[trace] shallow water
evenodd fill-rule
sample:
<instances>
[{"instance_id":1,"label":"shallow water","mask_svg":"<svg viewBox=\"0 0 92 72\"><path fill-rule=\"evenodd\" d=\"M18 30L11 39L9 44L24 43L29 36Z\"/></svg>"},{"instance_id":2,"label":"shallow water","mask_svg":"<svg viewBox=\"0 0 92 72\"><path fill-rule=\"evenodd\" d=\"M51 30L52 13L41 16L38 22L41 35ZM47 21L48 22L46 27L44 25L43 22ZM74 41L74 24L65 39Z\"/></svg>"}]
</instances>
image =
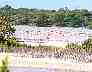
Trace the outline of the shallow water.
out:
<instances>
[{"instance_id":1,"label":"shallow water","mask_svg":"<svg viewBox=\"0 0 92 72\"><path fill-rule=\"evenodd\" d=\"M48 69L36 68L32 68L28 67L30 68L26 67L11 67L10 70L10 72L61 72L58 70L52 69Z\"/></svg>"},{"instance_id":2,"label":"shallow water","mask_svg":"<svg viewBox=\"0 0 92 72\"><path fill-rule=\"evenodd\" d=\"M48 68L50 69L37 68L32 68L28 67L30 68L26 67L11 67L10 70L10 72L85 72L83 71L79 71L67 70L62 70L56 69L52 69Z\"/></svg>"},{"instance_id":3,"label":"shallow water","mask_svg":"<svg viewBox=\"0 0 92 72\"><path fill-rule=\"evenodd\" d=\"M35 32L38 31L43 32L50 31L54 30L52 31L60 31L73 32L88 32L92 31L92 30L83 28L79 27L81 28L77 28L67 27L36 27L24 25L16 25L16 31L25 31L23 32L27 31L31 31Z\"/></svg>"}]
</instances>

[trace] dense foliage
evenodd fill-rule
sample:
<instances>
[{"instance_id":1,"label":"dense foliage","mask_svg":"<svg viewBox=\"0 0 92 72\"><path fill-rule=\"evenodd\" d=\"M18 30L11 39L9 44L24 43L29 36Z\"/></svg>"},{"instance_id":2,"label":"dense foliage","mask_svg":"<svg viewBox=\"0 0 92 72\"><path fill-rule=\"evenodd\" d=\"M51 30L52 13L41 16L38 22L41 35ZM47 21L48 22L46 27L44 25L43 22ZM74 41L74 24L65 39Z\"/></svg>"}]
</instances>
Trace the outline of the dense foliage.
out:
<instances>
[{"instance_id":1,"label":"dense foliage","mask_svg":"<svg viewBox=\"0 0 92 72\"><path fill-rule=\"evenodd\" d=\"M88 39L83 42L84 43L79 44L75 43L77 44L71 43L66 45L66 48L77 48L83 50L87 52L91 52L92 54L92 38L88 38Z\"/></svg>"},{"instance_id":2,"label":"dense foliage","mask_svg":"<svg viewBox=\"0 0 92 72\"><path fill-rule=\"evenodd\" d=\"M69 10L67 7L58 9L59 10L51 10L41 9L37 9L33 8L35 9L21 8L15 9L8 5L5 6L1 8L0 9L0 15L6 15L10 16L11 20L9 21L17 25L25 25L38 26L43 27L54 26L69 27L87 27L92 28L92 12L87 10L88 9L81 9Z\"/></svg>"}]
</instances>

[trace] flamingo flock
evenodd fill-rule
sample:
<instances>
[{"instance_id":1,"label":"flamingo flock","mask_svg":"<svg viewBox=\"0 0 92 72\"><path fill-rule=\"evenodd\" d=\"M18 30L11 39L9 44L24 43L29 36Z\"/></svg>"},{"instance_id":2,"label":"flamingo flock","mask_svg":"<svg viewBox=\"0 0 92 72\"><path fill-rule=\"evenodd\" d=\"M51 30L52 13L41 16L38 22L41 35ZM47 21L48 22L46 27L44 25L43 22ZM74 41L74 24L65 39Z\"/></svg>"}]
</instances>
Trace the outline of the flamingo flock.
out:
<instances>
[{"instance_id":1,"label":"flamingo flock","mask_svg":"<svg viewBox=\"0 0 92 72\"><path fill-rule=\"evenodd\" d=\"M90 37L92 36L92 30L79 28L63 28L51 27L47 28L43 27L44 28L34 27L32 30L32 27L27 27L29 28L25 27L22 29L21 25L20 27L16 27L16 30L15 35L17 39L17 40L22 41L26 44L30 45L34 43L39 43L37 44L41 43L45 43L43 44L52 42L53 44L53 42L58 43L77 43L75 42L79 43L78 42L80 43L84 41Z\"/></svg>"}]
</instances>

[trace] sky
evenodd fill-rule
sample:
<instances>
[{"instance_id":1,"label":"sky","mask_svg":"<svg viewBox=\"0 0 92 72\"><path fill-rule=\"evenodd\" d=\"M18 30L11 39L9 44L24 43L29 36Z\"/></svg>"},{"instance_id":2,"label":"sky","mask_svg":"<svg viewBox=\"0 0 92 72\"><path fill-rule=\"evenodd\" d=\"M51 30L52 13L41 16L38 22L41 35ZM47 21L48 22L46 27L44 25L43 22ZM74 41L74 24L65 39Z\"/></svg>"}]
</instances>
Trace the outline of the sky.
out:
<instances>
[{"instance_id":1,"label":"sky","mask_svg":"<svg viewBox=\"0 0 92 72\"><path fill-rule=\"evenodd\" d=\"M1 7L7 4L11 5L13 8L33 8L46 9L54 9L63 8L67 6L69 9L81 9L79 8L83 9L87 9L92 10L92 0L0 0L0 7Z\"/></svg>"}]
</instances>

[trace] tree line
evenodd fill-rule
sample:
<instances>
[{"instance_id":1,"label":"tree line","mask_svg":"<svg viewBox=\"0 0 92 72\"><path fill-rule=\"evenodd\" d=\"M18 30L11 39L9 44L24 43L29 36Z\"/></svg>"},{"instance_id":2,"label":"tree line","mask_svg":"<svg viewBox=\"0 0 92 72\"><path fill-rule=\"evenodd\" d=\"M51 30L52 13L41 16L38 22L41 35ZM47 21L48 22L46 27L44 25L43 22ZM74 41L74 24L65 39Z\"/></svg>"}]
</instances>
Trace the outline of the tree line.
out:
<instances>
[{"instance_id":1,"label":"tree line","mask_svg":"<svg viewBox=\"0 0 92 72\"><path fill-rule=\"evenodd\" d=\"M59 10L50 10L42 9L30 8L32 9L25 8L21 8L15 9L8 5L3 6L5 7L0 8L0 14L1 16L4 15L10 16L11 20L9 21L17 25L28 25L32 26L45 27L57 26L62 27L85 27L92 28L92 11L88 11L87 9L79 9L71 10L67 8L69 7L61 8L57 9Z\"/></svg>"}]
</instances>

